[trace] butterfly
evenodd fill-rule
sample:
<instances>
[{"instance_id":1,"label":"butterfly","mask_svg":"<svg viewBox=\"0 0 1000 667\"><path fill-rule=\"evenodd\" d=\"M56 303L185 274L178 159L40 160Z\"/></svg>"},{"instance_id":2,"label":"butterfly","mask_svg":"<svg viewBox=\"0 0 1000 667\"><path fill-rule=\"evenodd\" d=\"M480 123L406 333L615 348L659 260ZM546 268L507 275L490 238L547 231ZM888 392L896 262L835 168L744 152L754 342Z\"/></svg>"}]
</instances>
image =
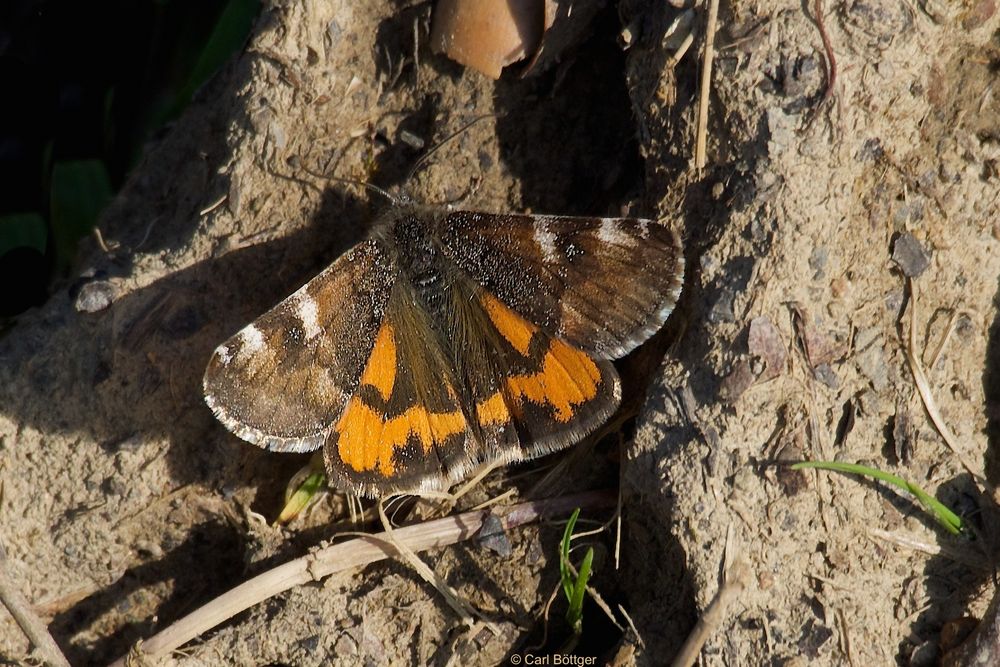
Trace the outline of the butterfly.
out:
<instances>
[{"instance_id":1,"label":"butterfly","mask_svg":"<svg viewBox=\"0 0 1000 667\"><path fill-rule=\"evenodd\" d=\"M385 212L366 237L300 289L215 349L203 378L205 400L221 423L242 439L274 452L307 452L322 448L331 487L370 497L445 489L485 464L525 461L569 446L595 430L616 410L621 398L621 381L611 361L627 354L661 328L680 296L684 266L680 236L667 225L647 219L576 217L459 211L398 202Z\"/></svg>"}]
</instances>

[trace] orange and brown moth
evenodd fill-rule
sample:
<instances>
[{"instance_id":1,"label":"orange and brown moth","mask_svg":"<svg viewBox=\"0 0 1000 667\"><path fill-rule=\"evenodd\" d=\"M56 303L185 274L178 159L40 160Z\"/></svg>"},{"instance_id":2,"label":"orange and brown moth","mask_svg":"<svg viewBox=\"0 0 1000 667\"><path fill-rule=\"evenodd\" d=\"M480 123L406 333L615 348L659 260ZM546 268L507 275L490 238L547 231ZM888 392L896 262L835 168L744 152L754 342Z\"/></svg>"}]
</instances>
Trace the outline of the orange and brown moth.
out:
<instances>
[{"instance_id":1,"label":"orange and brown moth","mask_svg":"<svg viewBox=\"0 0 1000 667\"><path fill-rule=\"evenodd\" d=\"M220 421L239 437L269 450L303 452L323 448L331 485L360 495L373 496L446 488L483 464L526 460L569 446L597 428L618 407L621 381L610 361L622 357L659 330L677 302L683 274L683 254L677 233L656 221L627 218L587 218L452 211L401 203L389 209L362 241L292 295L215 350L204 377L205 399Z\"/></svg>"}]
</instances>

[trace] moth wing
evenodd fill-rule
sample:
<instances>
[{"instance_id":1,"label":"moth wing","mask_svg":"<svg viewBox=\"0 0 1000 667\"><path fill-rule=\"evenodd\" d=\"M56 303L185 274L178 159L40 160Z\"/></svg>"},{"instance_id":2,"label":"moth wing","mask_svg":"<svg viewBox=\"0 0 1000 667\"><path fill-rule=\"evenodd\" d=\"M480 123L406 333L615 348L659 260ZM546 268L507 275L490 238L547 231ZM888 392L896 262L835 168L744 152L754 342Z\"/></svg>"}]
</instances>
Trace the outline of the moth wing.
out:
<instances>
[{"instance_id":1,"label":"moth wing","mask_svg":"<svg viewBox=\"0 0 1000 667\"><path fill-rule=\"evenodd\" d=\"M312 451L322 446L332 423L338 419L354 390L374 341L397 271L381 246L371 239L358 244L293 294L217 348L209 361L203 381L205 400L222 424L241 438L266 449L278 451Z\"/></svg>"},{"instance_id":2,"label":"moth wing","mask_svg":"<svg viewBox=\"0 0 1000 667\"><path fill-rule=\"evenodd\" d=\"M526 320L537 324L545 331L579 349L605 359L620 358L642 343L661 327L679 299L684 263L681 242L675 230L654 221L630 218L594 218L500 214L458 211L445 216L438 232L451 260L470 276Z\"/></svg>"},{"instance_id":3,"label":"moth wing","mask_svg":"<svg viewBox=\"0 0 1000 667\"><path fill-rule=\"evenodd\" d=\"M324 451L326 465L333 485L362 495L373 496L436 490L464 477L475 463L483 459L480 442L473 431L453 365L445 350L447 346L425 310L417 304L405 287L401 286L391 296L385 317L374 336L375 342L362 370L358 387L329 433Z\"/></svg>"},{"instance_id":4,"label":"moth wing","mask_svg":"<svg viewBox=\"0 0 1000 667\"><path fill-rule=\"evenodd\" d=\"M456 327L455 345L460 360L457 364L470 396L479 433L490 460L509 462L531 459L572 445L599 427L618 407L621 395L620 381L612 364L551 335L507 306L485 289L472 287L472 295L453 311L474 322L472 326Z\"/></svg>"},{"instance_id":5,"label":"moth wing","mask_svg":"<svg viewBox=\"0 0 1000 667\"><path fill-rule=\"evenodd\" d=\"M464 275L452 275L447 307L441 309L437 322L399 288L391 298L356 391L331 431L325 447L326 466L333 485L369 496L440 489L465 478L476 466L495 461L507 463L529 459L569 446L597 428L616 408L620 400L620 382L612 365L551 336L509 308Z\"/></svg>"}]
</instances>

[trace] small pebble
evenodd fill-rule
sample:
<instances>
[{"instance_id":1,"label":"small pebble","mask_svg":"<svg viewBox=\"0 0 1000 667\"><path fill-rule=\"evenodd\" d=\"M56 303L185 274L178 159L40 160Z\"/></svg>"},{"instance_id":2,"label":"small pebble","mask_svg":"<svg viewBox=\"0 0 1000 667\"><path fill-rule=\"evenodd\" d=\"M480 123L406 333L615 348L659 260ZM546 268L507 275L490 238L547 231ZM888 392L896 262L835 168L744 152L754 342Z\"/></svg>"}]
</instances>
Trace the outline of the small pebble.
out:
<instances>
[{"instance_id":1,"label":"small pebble","mask_svg":"<svg viewBox=\"0 0 1000 667\"><path fill-rule=\"evenodd\" d=\"M106 280L98 280L84 284L81 288L73 305L78 312L93 313L101 311L109 307L118 296L118 290L112 283Z\"/></svg>"},{"instance_id":2,"label":"small pebble","mask_svg":"<svg viewBox=\"0 0 1000 667\"><path fill-rule=\"evenodd\" d=\"M904 233L897 237L893 245L892 258L907 277L916 277L923 273L930 264L930 257L912 234Z\"/></svg>"}]
</instances>

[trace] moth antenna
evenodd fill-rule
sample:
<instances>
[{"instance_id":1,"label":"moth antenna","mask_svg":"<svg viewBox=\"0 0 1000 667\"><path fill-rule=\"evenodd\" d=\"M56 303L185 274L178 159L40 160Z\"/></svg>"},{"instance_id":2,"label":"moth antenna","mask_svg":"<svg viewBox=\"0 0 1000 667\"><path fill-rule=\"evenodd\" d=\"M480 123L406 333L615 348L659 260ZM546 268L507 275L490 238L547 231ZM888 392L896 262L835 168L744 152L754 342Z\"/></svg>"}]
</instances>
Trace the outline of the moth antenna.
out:
<instances>
[{"instance_id":1,"label":"moth antenna","mask_svg":"<svg viewBox=\"0 0 1000 667\"><path fill-rule=\"evenodd\" d=\"M394 205L400 205L400 200L389 192L371 183L363 181L330 175L324 175L313 171L301 164L300 167L315 178L333 181L365 188L383 197Z\"/></svg>"},{"instance_id":2,"label":"moth antenna","mask_svg":"<svg viewBox=\"0 0 1000 667\"><path fill-rule=\"evenodd\" d=\"M450 134L433 146L425 153L420 157L407 174L403 182L408 183L419 169L424 166L430 157L440 148L448 142L480 121L489 118L495 118L497 114L484 114L474 118Z\"/></svg>"}]
</instances>

